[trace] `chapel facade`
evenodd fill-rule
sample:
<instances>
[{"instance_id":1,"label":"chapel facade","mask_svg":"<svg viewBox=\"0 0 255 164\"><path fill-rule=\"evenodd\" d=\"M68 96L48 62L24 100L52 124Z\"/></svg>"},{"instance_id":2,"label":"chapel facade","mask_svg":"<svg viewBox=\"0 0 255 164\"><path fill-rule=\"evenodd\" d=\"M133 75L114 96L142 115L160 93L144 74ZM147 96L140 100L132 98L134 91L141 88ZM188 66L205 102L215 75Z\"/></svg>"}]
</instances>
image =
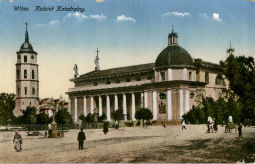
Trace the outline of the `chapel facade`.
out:
<instances>
[{"instance_id":1,"label":"chapel facade","mask_svg":"<svg viewBox=\"0 0 255 164\"><path fill-rule=\"evenodd\" d=\"M80 115L92 114L96 112L100 116L105 113L108 121L112 121L111 112L122 108L125 120L131 120L135 121L135 112L142 108L149 108L153 114L153 120L157 120L178 122L182 119L182 115L190 110L192 106L197 104L201 95L217 99L220 95L223 89L228 88L228 82L223 75L222 69L220 65L204 61L201 59L193 59L187 51L178 44L178 34L173 30L168 36L168 44L166 48L160 52L155 62L151 63L101 70L98 64L99 59L98 54L95 61L96 67L94 71L79 76L75 76L71 81L75 84L75 88L70 88L67 93L69 97L69 111L72 115L75 122L77 122Z\"/></svg>"}]
</instances>

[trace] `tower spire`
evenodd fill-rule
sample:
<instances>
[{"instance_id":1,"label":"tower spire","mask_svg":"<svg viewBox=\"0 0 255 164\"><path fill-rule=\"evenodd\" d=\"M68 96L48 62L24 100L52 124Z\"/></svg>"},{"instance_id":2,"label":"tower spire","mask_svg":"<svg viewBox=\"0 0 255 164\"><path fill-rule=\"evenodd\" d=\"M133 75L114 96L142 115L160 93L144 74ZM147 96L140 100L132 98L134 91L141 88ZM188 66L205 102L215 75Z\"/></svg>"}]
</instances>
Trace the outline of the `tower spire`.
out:
<instances>
[{"instance_id":1,"label":"tower spire","mask_svg":"<svg viewBox=\"0 0 255 164\"><path fill-rule=\"evenodd\" d=\"M172 33L174 33L174 25L172 25Z\"/></svg>"},{"instance_id":2,"label":"tower spire","mask_svg":"<svg viewBox=\"0 0 255 164\"><path fill-rule=\"evenodd\" d=\"M29 43L29 38L27 28L28 24L29 23L25 22L26 27L25 36L25 42Z\"/></svg>"},{"instance_id":3,"label":"tower spire","mask_svg":"<svg viewBox=\"0 0 255 164\"><path fill-rule=\"evenodd\" d=\"M230 48L226 49L228 50L226 51L228 56L227 57L231 55L234 55L232 54L236 51L235 50L233 47L232 49L231 42L230 40Z\"/></svg>"},{"instance_id":4,"label":"tower spire","mask_svg":"<svg viewBox=\"0 0 255 164\"><path fill-rule=\"evenodd\" d=\"M98 47L96 51L97 54L95 59L94 62L96 66L95 65L95 70L98 71L100 70L99 61L98 53L100 52L98 49Z\"/></svg>"}]
</instances>

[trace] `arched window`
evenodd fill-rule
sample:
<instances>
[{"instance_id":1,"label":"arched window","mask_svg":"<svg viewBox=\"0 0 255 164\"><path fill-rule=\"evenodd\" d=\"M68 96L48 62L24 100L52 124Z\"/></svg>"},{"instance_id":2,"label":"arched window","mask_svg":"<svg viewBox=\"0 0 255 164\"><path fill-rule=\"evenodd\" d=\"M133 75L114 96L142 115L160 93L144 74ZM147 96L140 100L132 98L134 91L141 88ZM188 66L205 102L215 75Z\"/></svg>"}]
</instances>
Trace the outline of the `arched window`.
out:
<instances>
[{"instance_id":1,"label":"arched window","mask_svg":"<svg viewBox=\"0 0 255 164\"><path fill-rule=\"evenodd\" d=\"M31 59L34 59L34 56L32 54Z\"/></svg>"},{"instance_id":2,"label":"arched window","mask_svg":"<svg viewBox=\"0 0 255 164\"><path fill-rule=\"evenodd\" d=\"M24 87L24 90L26 96L27 94L27 87Z\"/></svg>"},{"instance_id":3,"label":"arched window","mask_svg":"<svg viewBox=\"0 0 255 164\"><path fill-rule=\"evenodd\" d=\"M18 55L18 59L21 59L21 57L22 56Z\"/></svg>"},{"instance_id":4,"label":"arched window","mask_svg":"<svg viewBox=\"0 0 255 164\"><path fill-rule=\"evenodd\" d=\"M24 73L24 77L26 80L27 76L27 70L25 68Z\"/></svg>"},{"instance_id":5,"label":"arched window","mask_svg":"<svg viewBox=\"0 0 255 164\"><path fill-rule=\"evenodd\" d=\"M33 86L32 90L32 94L35 95L35 88Z\"/></svg>"},{"instance_id":6,"label":"arched window","mask_svg":"<svg viewBox=\"0 0 255 164\"><path fill-rule=\"evenodd\" d=\"M34 70L32 70L32 79L34 79Z\"/></svg>"},{"instance_id":7,"label":"arched window","mask_svg":"<svg viewBox=\"0 0 255 164\"><path fill-rule=\"evenodd\" d=\"M223 79L222 75L218 74L215 80L215 84L218 85L225 85L224 79Z\"/></svg>"},{"instance_id":8,"label":"arched window","mask_svg":"<svg viewBox=\"0 0 255 164\"><path fill-rule=\"evenodd\" d=\"M18 80L20 77L20 71L18 70L16 70L17 78Z\"/></svg>"},{"instance_id":9,"label":"arched window","mask_svg":"<svg viewBox=\"0 0 255 164\"><path fill-rule=\"evenodd\" d=\"M209 73L207 72L205 72L205 83L209 83Z\"/></svg>"},{"instance_id":10,"label":"arched window","mask_svg":"<svg viewBox=\"0 0 255 164\"><path fill-rule=\"evenodd\" d=\"M24 56L24 62L27 62L27 56Z\"/></svg>"}]
</instances>

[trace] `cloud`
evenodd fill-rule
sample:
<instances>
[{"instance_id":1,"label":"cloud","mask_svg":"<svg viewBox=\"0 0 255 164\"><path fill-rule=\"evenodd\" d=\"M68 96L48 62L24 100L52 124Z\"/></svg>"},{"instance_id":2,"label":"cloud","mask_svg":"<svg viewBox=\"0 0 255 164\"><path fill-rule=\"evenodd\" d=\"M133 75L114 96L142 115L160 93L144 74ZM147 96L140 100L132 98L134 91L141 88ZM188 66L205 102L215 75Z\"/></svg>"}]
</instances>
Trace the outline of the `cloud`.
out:
<instances>
[{"instance_id":1,"label":"cloud","mask_svg":"<svg viewBox=\"0 0 255 164\"><path fill-rule=\"evenodd\" d=\"M219 14L217 13L213 13L212 18L216 21L221 22L222 21Z\"/></svg>"},{"instance_id":2,"label":"cloud","mask_svg":"<svg viewBox=\"0 0 255 164\"><path fill-rule=\"evenodd\" d=\"M136 20L134 18L125 16L126 15L121 15L116 17L118 18L116 20L120 22L121 21L127 21L136 22Z\"/></svg>"},{"instance_id":3,"label":"cloud","mask_svg":"<svg viewBox=\"0 0 255 164\"><path fill-rule=\"evenodd\" d=\"M96 0L96 2L104 2L104 0Z\"/></svg>"},{"instance_id":4,"label":"cloud","mask_svg":"<svg viewBox=\"0 0 255 164\"><path fill-rule=\"evenodd\" d=\"M103 20L107 18L104 14L100 14L100 15L98 14L94 15L90 15L88 16L84 14L77 12L73 13L69 13L65 16L68 18L73 18L71 17L78 19L80 21L84 20L85 19L90 19L99 20Z\"/></svg>"},{"instance_id":5,"label":"cloud","mask_svg":"<svg viewBox=\"0 0 255 164\"><path fill-rule=\"evenodd\" d=\"M68 18L71 18L72 17L76 18L81 21L81 20L86 19L88 19L88 16L85 15L78 12L74 12L76 13L69 13L65 16Z\"/></svg>"},{"instance_id":6,"label":"cloud","mask_svg":"<svg viewBox=\"0 0 255 164\"><path fill-rule=\"evenodd\" d=\"M55 25L59 23L59 21L57 20L53 20L47 23L50 25Z\"/></svg>"},{"instance_id":7,"label":"cloud","mask_svg":"<svg viewBox=\"0 0 255 164\"><path fill-rule=\"evenodd\" d=\"M89 18L99 20L106 19L106 16L103 14L99 14L101 15L90 15Z\"/></svg>"},{"instance_id":8,"label":"cloud","mask_svg":"<svg viewBox=\"0 0 255 164\"><path fill-rule=\"evenodd\" d=\"M50 21L48 23L42 24L36 24L35 27L49 26L54 26L60 23L58 20L54 20Z\"/></svg>"},{"instance_id":9,"label":"cloud","mask_svg":"<svg viewBox=\"0 0 255 164\"><path fill-rule=\"evenodd\" d=\"M175 11L171 12L167 12L162 15L165 16L176 16L183 17L188 16L191 14L188 12L178 12Z\"/></svg>"},{"instance_id":10,"label":"cloud","mask_svg":"<svg viewBox=\"0 0 255 164\"><path fill-rule=\"evenodd\" d=\"M223 20L220 18L220 14L218 13L213 13L212 16L207 15L209 14L204 13L200 13L199 15L204 18L211 19L215 20L214 21L220 22Z\"/></svg>"}]
</instances>

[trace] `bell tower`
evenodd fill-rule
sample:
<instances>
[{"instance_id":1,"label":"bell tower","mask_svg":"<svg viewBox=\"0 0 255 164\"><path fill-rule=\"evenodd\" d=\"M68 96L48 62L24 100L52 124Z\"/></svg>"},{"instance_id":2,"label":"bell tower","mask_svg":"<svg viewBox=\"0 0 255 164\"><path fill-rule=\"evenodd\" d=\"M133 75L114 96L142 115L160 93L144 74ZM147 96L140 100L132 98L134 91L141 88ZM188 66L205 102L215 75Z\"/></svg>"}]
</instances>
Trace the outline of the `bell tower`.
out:
<instances>
[{"instance_id":1,"label":"bell tower","mask_svg":"<svg viewBox=\"0 0 255 164\"><path fill-rule=\"evenodd\" d=\"M29 23L25 23L26 27L25 36L25 40L23 44L21 45L20 49L17 53L16 74L16 98L15 102L16 104L14 112L14 116L18 116L22 114L21 110L25 110L28 106L33 107L35 107L38 111L39 107L39 80L38 71L37 56L37 52L33 50L33 48L29 41L29 37L27 28L28 24Z\"/></svg>"},{"instance_id":2,"label":"bell tower","mask_svg":"<svg viewBox=\"0 0 255 164\"><path fill-rule=\"evenodd\" d=\"M178 45L178 35L175 31L174 33L174 27L172 24L172 34L171 32L168 36L168 46L177 45Z\"/></svg>"}]
</instances>

